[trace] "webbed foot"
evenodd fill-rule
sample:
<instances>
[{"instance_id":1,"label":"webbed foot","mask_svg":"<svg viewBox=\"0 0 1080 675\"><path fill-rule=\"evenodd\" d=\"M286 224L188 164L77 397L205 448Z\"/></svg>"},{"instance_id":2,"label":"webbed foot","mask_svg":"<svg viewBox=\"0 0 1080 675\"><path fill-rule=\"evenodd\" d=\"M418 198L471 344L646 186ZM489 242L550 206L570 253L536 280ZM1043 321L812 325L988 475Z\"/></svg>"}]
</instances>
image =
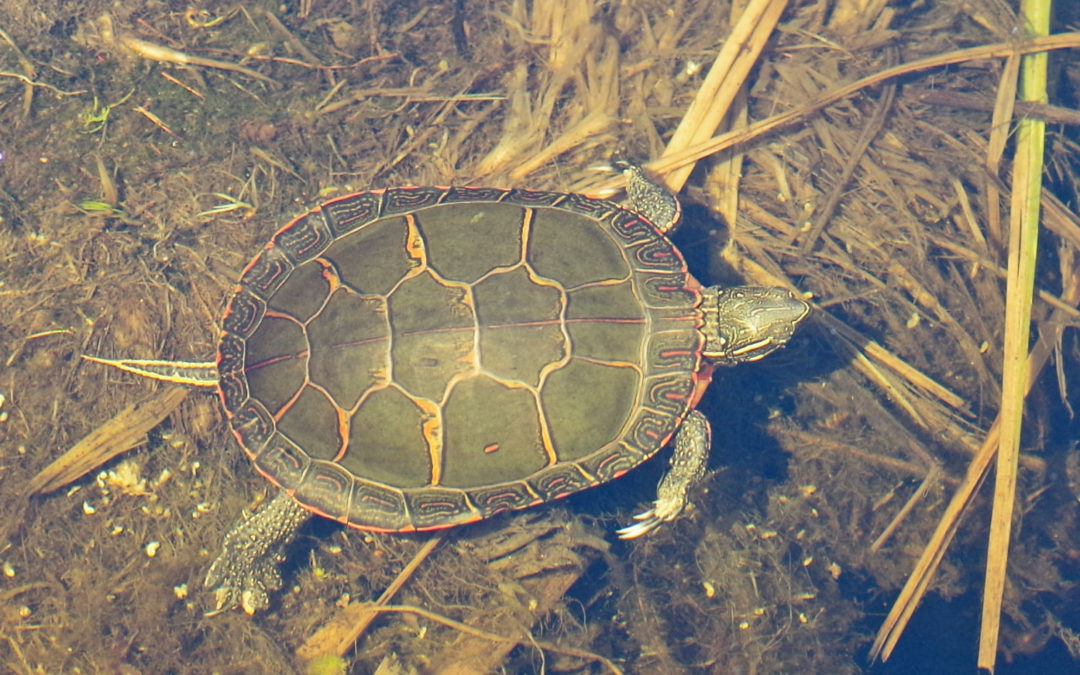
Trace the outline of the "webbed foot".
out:
<instances>
[{"instance_id":1,"label":"webbed foot","mask_svg":"<svg viewBox=\"0 0 1080 675\"><path fill-rule=\"evenodd\" d=\"M710 426L703 414L695 410L689 413L677 433L669 469L658 485L657 498L650 509L634 516L636 522L617 531L618 536L624 540L641 536L678 517L686 507L690 489L704 478L710 444Z\"/></svg>"},{"instance_id":2,"label":"webbed foot","mask_svg":"<svg viewBox=\"0 0 1080 675\"><path fill-rule=\"evenodd\" d=\"M239 606L248 614L269 607L269 593L282 587L282 579L276 565L283 557L283 550L311 513L301 507L286 491L281 491L260 511L239 523L225 535L221 552L211 565L204 580L204 588L213 589L215 608L205 614L212 616Z\"/></svg>"}]
</instances>

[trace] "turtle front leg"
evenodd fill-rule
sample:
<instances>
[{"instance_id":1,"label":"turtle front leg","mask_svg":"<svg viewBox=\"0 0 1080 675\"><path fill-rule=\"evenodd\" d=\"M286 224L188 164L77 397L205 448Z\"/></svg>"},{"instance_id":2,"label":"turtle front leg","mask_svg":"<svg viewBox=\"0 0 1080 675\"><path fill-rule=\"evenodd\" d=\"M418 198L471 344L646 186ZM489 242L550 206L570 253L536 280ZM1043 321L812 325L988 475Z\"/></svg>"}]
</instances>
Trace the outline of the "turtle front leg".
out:
<instances>
[{"instance_id":1,"label":"turtle front leg","mask_svg":"<svg viewBox=\"0 0 1080 675\"><path fill-rule=\"evenodd\" d=\"M711 433L709 423L701 412L692 409L677 432L668 472L662 477L657 490L657 498L649 510L634 516L635 523L617 531L618 536L623 539L636 538L651 531L663 523L673 520L680 515L687 505L689 490L704 478L710 444Z\"/></svg>"},{"instance_id":2,"label":"turtle front leg","mask_svg":"<svg viewBox=\"0 0 1080 675\"><path fill-rule=\"evenodd\" d=\"M210 566L204 581L204 588L213 589L216 609L205 614L213 616L239 605L248 615L269 606L268 592L280 589L283 581L276 565L283 557L284 549L311 513L304 509L284 490L280 491L261 511L235 525L224 537L222 551Z\"/></svg>"}]
</instances>

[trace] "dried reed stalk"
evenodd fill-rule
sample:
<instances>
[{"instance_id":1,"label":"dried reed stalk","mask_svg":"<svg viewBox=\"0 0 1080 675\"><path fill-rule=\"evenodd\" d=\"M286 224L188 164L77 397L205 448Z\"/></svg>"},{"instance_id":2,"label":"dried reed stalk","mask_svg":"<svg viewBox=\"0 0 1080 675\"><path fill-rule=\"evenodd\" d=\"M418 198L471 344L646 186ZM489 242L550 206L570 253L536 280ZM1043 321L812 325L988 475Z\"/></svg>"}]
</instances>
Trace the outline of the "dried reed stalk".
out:
<instances>
[{"instance_id":1,"label":"dried reed stalk","mask_svg":"<svg viewBox=\"0 0 1080 675\"><path fill-rule=\"evenodd\" d=\"M664 155L668 155L708 139L716 131L766 44L787 4L787 0L751 0L735 25L716 58L706 78L670 140ZM694 167L687 164L666 176L666 183L675 191L680 190Z\"/></svg>"},{"instance_id":2,"label":"dried reed stalk","mask_svg":"<svg viewBox=\"0 0 1080 675\"><path fill-rule=\"evenodd\" d=\"M1000 436L996 466L994 500L988 544L978 661L978 667L994 671L998 643L1001 607L1007 573L1008 552L1015 501L1018 456L1028 372L1025 366L1031 322L1031 311L1036 265L1045 134L1045 122L1025 117L1019 124L1013 174L1006 303ZM1047 103L1046 79L1048 55L1044 52L1024 56L1022 65L1023 100ZM1023 14L1035 36L1049 34L1050 0L1028 0L1023 3Z\"/></svg>"}]
</instances>

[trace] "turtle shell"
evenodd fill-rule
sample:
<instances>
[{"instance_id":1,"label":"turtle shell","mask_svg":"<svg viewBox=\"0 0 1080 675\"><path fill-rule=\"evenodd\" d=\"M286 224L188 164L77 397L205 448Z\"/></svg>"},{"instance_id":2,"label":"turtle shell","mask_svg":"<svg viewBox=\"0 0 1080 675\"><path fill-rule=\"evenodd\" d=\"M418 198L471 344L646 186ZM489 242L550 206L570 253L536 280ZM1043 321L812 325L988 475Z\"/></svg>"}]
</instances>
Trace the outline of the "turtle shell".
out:
<instances>
[{"instance_id":1,"label":"turtle shell","mask_svg":"<svg viewBox=\"0 0 1080 675\"><path fill-rule=\"evenodd\" d=\"M310 511L360 529L384 531L426 530L458 525L562 497L620 476L662 449L700 396L712 371L703 361L699 287L676 248L645 218L612 202L574 194L481 188L400 188L356 193L321 204L282 227L246 268L225 313L218 352L219 390L233 433L258 470Z\"/></svg>"}]
</instances>

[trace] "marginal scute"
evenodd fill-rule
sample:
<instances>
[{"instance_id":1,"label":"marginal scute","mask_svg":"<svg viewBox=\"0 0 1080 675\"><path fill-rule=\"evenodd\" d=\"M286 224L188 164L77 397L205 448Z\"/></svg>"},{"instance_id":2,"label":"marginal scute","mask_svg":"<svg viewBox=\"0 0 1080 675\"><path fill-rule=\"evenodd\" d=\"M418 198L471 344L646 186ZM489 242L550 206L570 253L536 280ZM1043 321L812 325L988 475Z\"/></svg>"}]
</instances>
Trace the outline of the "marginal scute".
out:
<instances>
[{"instance_id":1,"label":"marginal scute","mask_svg":"<svg viewBox=\"0 0 1080 675\"><path fill-rule=\"evenodd\" d=\"M648 364L647 375L662 373L672 374L690 380L699 367L703 343L703 339L697 331L675 330L653 331L646 337L645 356L645 363Z\"/></svg>"},{"instance_id":2,"label":"marginal scute","mask_svg":"<svg viewBox=\"0 0 1080 675\"><path fill-rule=\"evenodd\" d=\"M238 336L223 332L219 339L217 363L217 368L220 375L235 373L243 374L245 354L245 341Z\"/></svg>"},{"instance_id":3,"label":"marginal scute","mask_svg":"<svg viewBox=\"0 0 1080 675\"><path fill-rule=\"evenodd\" d=\"M472 489L468 492L469 498L487 517L504 511L524 508L538 502L542 499L531 491L525 483L517 482Z\"/></svg>"},{"instance_id":4,"label":"marginal scute","mask_svg":"<svg viewBox=\"0 0 1080 675\"><path fill-rule=\"evenodd\" d=\"M700 302L700 295L697 290L685 285L686 272L647 273L640 276L637 288L641 303L650 308L675 308L681 314L697 318L695 309Z\"/></svg>"},{"instance_id":5,"label":"marginal scute","mask_svg":"<svg viewBox=\"0 0 1080 675\"><path fill-rule=\"evenodd\" d=\"M351 505L354 498L355 482L351 474L336 464L326 461L312 461L293 494L296 499L318 513L326 517L343 522L347 522L351 512Z\"/></svg>"},{"instance_id":6,"label":"marginal scute","mask_svg":"<svg viewBox=\"0 0 1080 675\"><path fill-rule=\"evenodd\" d=\"M602 483L612 480L638 465L647 458L642 452L624 442L609 446L583 459L580 463L588 473L595 477L598 483Z\"/></svg>"},{"instance_id":7,"label":"marginal scute","mask_svg":"<svg viewBox=\"0 0 1080 675\"><path fill-rule=\"evenodd\" d=\"M347 233L359 229L380 216L380 209L382 202L382 192L365 192L346 196L328 202L314 210L322 214L335 238L339 238Z\"/></svg>"},{"instance_id":8,"label":"marginal scute","mask_svg":"<svg viewBox=\"0 0 1080 675\"><path fill-rule=\"evenodd\" d=\"M530 481L531 487L546 501L562 498L576 492L596 484L594 479L585 475L580 467L574 463L560 463L535 475Z\"/></svg>"},{"instance_id":9,"label":"marginal scute","mask_svg":"<svg viewBox=\"0 0 1080 675\"><path fill-rule=\"evenodd\" d=\"M347 524L368 529L383 531L399 531L413 529L407 506L402 492L362 478L354 478L353 497Z\"/></svg>"},{"instance_id":10,"label":"marginal scute","mask_svg":"<svg viewBox=\"0 0 1080 675\"><path fill-rule=\"evenodd\" d=\"M621 210L612 214L609 220L612 232L622 244L628 246L639 242L655 240L659 235L655 227L639 215L631 211Z\"/></svg>"},{"instance_id":11,"label":"marginal scute","mask_svg":"<svg viewBox=\"0 0 1080 675\"><path fill-rule=\"evenodd\" d=\"M279 231L272 239L275 245L295 264L300 264L315 258L331 244L334 238L326 221L319 212L310 212L293 221Z\"/></svg>"},{"instance_id":12,"label":"marginal scute","mask_svg":"<svg viewBox=\"0 0 1080 675\"><path fill-rule=\"evenodd\" d=\"M504 199L505 202L530 207L534 207L553 206L565 200L567 195L556 192L519 189L515 189L508 192Z\"/></svg>"},{"instance_id":13,"label":"marginal scute","mask_svg":"<svg viewBox=\"0 0 1080 675\"><path fill-rule=\"evenodd\" d=\"M421 188L392 188L385 191L383 210L383 215L387 216L402 213L409 213L439 203L443 197L444 191Z\"/></svg>"},{"instance_id":14,"label":"marginal scute","mask_svg":"<svg viewBox=\"0 0 1080 675\"><path fill-rule=\"evenodd\" d=\"M234 335L247 339L258 327L263 318L266 308L264 301L245 289L242 289L232 297L223 320L223 330Z\"/></svg>"},{"instance_id":15,"label":"marginal scute","mask_svg":"<svg viewBox=\"0 0 1080 675\"><path fill-rule=\"evenodd\" d=\"M647 379L644 386L645 394L645 406L660 411L671 417L677 417L687 410L695 391L695 384L693 380L676 372L665 375L661 375Z\"/></svg>"},{"instance_id":16,"label":"marginal scute","mask_svg":"<svg viewBox=\"0 0 1080 675\"><path fill-rule=\"evenodd\" d=\"M262 404L253 398L249 398L243 406L231 416L231 426L241 445L249 455L254 456L261 451L275 430L274 420Z\"/></svg>"},{"instance_id":17,"label":"marginal scute","mask_svg":"<svg viewBox=\"0 0 1080 675\"><path fill-rule=\"evenodd\" d=\"M615 206L612 202L579 194L569 194L564 196L561 205L567 209L579 214L585 215L590 219L594 219L598 220L603 219L615 211Z\"/></svg>"},{"instance_id":18,"label":"marginal scute","mask_svg":"<svg viewBox=\"0 0 1080 675\"><path fill-rule=\"evenodd\" d=\"M271 245L254 258L241 275L240 284L259 297L265 300L275 294L278 290L288 279L295 266L278 247Z\"/></svg>"},{"instance_id":19,"label":"marginal scute","mask_svg":"<svg viewBox=\"0 0 1080 675\"><path fill-rule=\"evenodd\" d=\"M420 530L464 524L478 520L482 517L480 513L472 508L465 493L460 490L451 490L433 487L406 491L405 496L407 507L416 528Z\"/></svg>"},{"instance_id":20,"label":"marginal scute","mask_svg":"<svg viewBox=\"0 0 1080 675\"><path fill-rule=\"evenodd\" d=\"M644 270L666 270L679 269L683 261L681 256L666 239L655 239L653 240L646 240L630 246L627 250L631 255L636 268Z\"/></svg>"},{"instance_id":21,"label":"marginal scute","mask_svg":"<svg viewBox=\"0 0 1080 675\"><path fill-rule=\"evenodd\" d=\"M441 203L450 204L461 202L471 203L480 202L498 202L505 198L510 191L502 188L482 187L452 187L447 189Z\"/></svg>"},{"instance_id":22,"label":"marginal scute","mask_svg":"<svg viewBox=\"0 0 1080 675\"><path fill-rule=\"evenodd\" d=\"M254 464L259 471L270 478L274 483L293 489L300 484L301 480L311 461L307 454L294 443L280 434L274 434L263 450L253 457Z\"/></svg>"},{"instance_id":23,"label":"marginal scute","mask_svg":"<svg viewBox=\"0 0 1080 675\"><path fill-rule=\"evenodd\" d=\"M223 406L228 413L236 413L249 400L248 382L241 372L220 372L219 379L219 391Z\"/></svg>"}]
</instances>

